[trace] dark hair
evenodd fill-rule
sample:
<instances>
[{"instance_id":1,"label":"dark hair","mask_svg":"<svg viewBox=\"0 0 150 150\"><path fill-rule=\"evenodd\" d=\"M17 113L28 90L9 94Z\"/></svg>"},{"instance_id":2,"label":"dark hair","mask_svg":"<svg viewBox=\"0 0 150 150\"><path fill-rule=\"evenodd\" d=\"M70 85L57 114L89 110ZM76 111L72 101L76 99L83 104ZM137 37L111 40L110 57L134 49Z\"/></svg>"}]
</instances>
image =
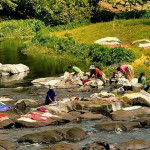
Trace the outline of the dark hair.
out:
<instances>
[{"instance_id":1,"label":"dark hair","mask_svg":"<svg viewBox=\"0 0 150 150\"><path fill-rule=\"evenodd\" d=\"M68 68L71 69L72 67L72 65L69 65Z\"/></svg>"},{"instance_id":2,"label":"dark hair","mask_svg":"<svg viewBox=\"0 0 150 150\"><path fill-rule=\"evenodd\" d=\"M121 70L120 67L117 67L117 71L120 71Z\"/></svg>"},{"instance_id":3,"label":"dark hair","mask_svg":"<svg viewBox=\"0 0 150 150\"><path fill-rule=\"evenodd\" d=\"M146 74L143 72L141 72L139 79L138 77L138 82L140 82L142 77Z\"/></svg>"}]
</instances>

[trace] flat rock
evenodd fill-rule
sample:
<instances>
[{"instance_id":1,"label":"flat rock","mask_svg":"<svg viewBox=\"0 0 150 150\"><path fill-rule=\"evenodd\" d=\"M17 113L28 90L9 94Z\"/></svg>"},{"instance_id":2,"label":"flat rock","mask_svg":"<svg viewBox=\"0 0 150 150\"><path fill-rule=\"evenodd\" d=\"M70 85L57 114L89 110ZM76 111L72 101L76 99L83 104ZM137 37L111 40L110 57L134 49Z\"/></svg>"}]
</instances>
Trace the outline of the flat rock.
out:
<instances>
[{"instance_id":1,"label":"flat rock","mask_svg":"<svg viewBox=\"0 0 150 150\"><path fill-rule=\"evenodd\" d=\"M40 149L42 150L79 150L81 149L77 147L77 146L65 143L58 143L60 144L55 144L51 146Z\"/></svg>"},{"instance_id":2,"label":"flat rock","mask_svg":"<svg viewBox=\"0 0 150 150\"><path fill-rule=\"evenodd\" d=\"M141 114L142 115L150 114L150 109L147 107L139 107L141 108L130 110L119 110L111 113L111 116L113 120L122 120L126 121L128 120L132 120L135 119L133 120L141 118Z\"/></svg>"},{"instance_id":3,"label":"flat rock","mask_svg":"<svg viewBox=\"0 0 150 150\"><path fill-rule=\"evenodd\" d=\"M119 128L123 130L124 131L129 131L135 128L140 128L141 126L139 122L124 122L110 121L104 121L106 122L102 122L95 125L96 130L97 129L109 131L114 131Z\"/></svg>"},{"instance_id":4,"label":"flat rock","mask_svg":"<svg viewBox=\"0 0 150 150\"><path fill-rule=\"evenodd\" d=\"M10 141L4 140L0 140L0 150L16 150L17 148L16 144Z\"/></svg>"},{"instance_id":5,"label":"flat rock","mask_svg":"<svg viewBox=\"0 0 150 150\"><path fill-rule=\"evenodd\" d=\"M127 142L122 142L118 143L118 146L119 150L141 150L142 148L142 150L145 149L149 148L150 146L150 142L142 139L133 139L135 140L125 141Z\"/></svg>"},{"instance_id":6,"label":"flat rock","mask_svg":"<svg viewBox=\"0 0 150 150\"><path fill-rule=\"evenodd\" d=\"M18 142L21 143L27 142L30 143L55 143L66 140L69 141L79 141L88 137L88 136L87 132L83 131L81 128L77 128L73 127L75 128L69 128L54 130L50 130L42 132L32 133L34 134L29 134L25 135L18 139Z\"/></svg>"},{"instance_id":7,"label":"flat rock","mask_svg":"<svg viewBox=\"0 0 150 150\"><path fill-rule=\"evenodd\" d=\"M150 94L143 90L139 91L141 92L129 94L125 94L124 97L131 100L134 105L149 106L150 106Z\"/></svg>"},{"instance_id":8,"label":"flat rock","mask_svg":"<svg viewBox=\"0 0 150 150\"><path fill-rule=\"evenodd\" d=\"M95 114L88 112L90 113L85 113L81 115L81 119L92 120L97 120L105 118L106 117L101 114Z\"/></svg>"}]
</instances>

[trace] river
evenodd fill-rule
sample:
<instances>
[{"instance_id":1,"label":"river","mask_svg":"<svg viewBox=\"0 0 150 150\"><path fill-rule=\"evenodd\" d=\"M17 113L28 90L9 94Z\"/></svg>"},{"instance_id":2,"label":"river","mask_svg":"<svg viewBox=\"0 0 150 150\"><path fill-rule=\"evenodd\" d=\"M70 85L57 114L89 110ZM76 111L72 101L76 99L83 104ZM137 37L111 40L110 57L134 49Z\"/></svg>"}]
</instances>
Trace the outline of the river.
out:
<instances>
[{"instance_id":1,"label":"river","mask_svg":"<svg viewBox=\"0 0 150 150\"><path fill-rule=\"evenodd\" d=\"M22 54L21 51L25 44L31 40L11 39L6 39L8 40L1 41L0 44L0 63L5 64L17 64L21 63L27 65L30 69L30 70L27 76L24 77L24 79L19 81L15 80L14 80L10 82L2 82L2 80L1 79L0 86L1 87L12 87L23 86L27 86L31 85L31 80L35 79L36 78L42 77L57 76L63 73L66 69L68 64L70 63L65 60L51 59L36 58Z\"/></svg>"}]
</instances>

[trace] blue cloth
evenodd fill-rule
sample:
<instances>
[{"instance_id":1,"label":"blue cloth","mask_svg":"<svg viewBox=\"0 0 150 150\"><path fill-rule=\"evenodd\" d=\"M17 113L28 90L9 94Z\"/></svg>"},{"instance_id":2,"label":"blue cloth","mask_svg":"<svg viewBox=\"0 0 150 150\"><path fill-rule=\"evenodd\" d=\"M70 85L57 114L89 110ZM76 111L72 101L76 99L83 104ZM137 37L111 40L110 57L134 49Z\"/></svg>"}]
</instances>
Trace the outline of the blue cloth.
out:
<instances>
[{"instance_id":1,"label":"blue cloth","mask_svg":"<svg viewBox=\"0 0 150 150\"><path fill-rule=\"evenodd\" d=\"M54 101L56 96L57 96L56 92L55 91L49 92L51 91L48 91L46 96L45 105L47 105L51 103L51 101L49 99L50 97L52 101Z\"/></svg>"}]
</instances>

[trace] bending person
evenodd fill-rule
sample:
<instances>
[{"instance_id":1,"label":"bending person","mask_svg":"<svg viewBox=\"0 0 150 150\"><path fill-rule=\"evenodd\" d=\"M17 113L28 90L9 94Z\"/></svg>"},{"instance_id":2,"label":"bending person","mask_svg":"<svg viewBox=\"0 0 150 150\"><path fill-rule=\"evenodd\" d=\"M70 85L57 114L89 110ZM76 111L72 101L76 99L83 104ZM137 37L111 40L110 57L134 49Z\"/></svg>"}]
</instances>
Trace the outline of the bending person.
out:
<instances>
[{"instance_id":1,"label":"bending person","mask_svg":"<svg viewBox=\"0 0 150 150\"><path fill-rule=\"evenodd\" d=\"M134 78L134 70L132 66L130 65L123 65L119 67L118 66L117 70L120 71L124 74L124 77L130 81Z\"/></svg>"},{"instance_id":2,"label":"bending person","mask_svg":"<svg viewBox=\"0 0 150 150\"><path fill-rule=\"evenodd\" d=\"M68 68L74 72L73 77L75 77L75 76L79 78L82 78L83 76L83 72L82 72L80 68L79 70L79 68L75 66L69 65Z\"/></svg>"},{"instance_id":3,"label":"bending person","mask_svg":"<svg viewBox=\"0 0 150 150\"><path fill-rule=\"evenodd\" d=\"M142 85L142 89L143 89L147 92L150 87L150 85L147 85L146 83L146 79L145 74L146 73L142 72L139 77L138 79L138 83L141 83Z\"/></svg>"},{"instance_id":4,"label":"bending person","mask_svg":"<svg viewBox=\"0 0 150 150\"><path fill-rule=\"evenodd\" d=\"M57 95L55 90L54 92L54 87L51 85L50 84L49 91L47 93L45 103L45 105L48 105L54 102L56 102Z\"/></svg>"},{"instance_id":5,"label":"bending person","mask_svg":"<svg viewBox=\"0 0 150 150\"><path fill-rule=\"evenodd\" d=\"M93 65L91 65L90 68L91 72L90 70L90 74L89 78L90 78L94 75L96 79L98 78L102 80L103 81L103 85L107 84L106 83L106 75L98 68L97 68Z\"/></svg>"}]
</instances>

